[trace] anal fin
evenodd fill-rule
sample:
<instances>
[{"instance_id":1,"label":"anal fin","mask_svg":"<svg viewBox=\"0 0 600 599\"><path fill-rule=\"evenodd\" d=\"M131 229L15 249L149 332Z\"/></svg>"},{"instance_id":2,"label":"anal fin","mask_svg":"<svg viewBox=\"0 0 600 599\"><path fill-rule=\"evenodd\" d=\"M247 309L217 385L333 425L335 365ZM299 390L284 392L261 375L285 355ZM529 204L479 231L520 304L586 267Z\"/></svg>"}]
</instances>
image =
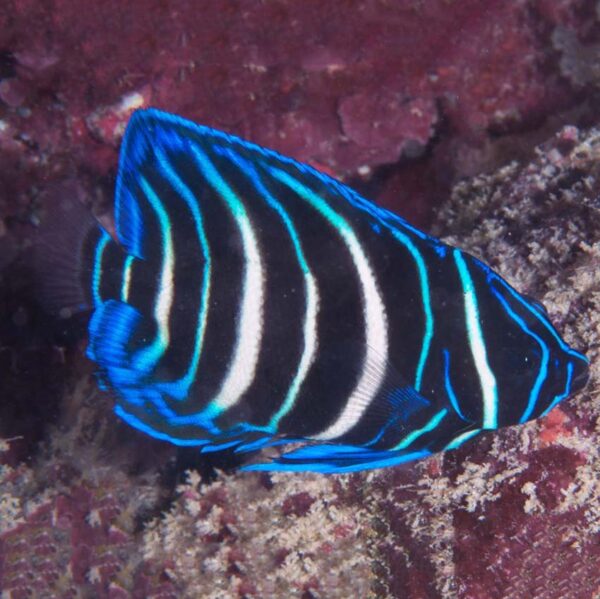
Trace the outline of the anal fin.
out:
<instances>
[{"instance_id":1,"label":"anal fin","mask_svg":"<svg viewBox=\"0 0 600 599\"><path fill-rule=\"evenodd\" d=\"M349 445L317 444L305 446L284 454L270 462L250 464L242 467L243 470L252 471L308 471L324 473L346 473L393 466L428 456L430 452L426 450L416 451L380 451Z\"/></svg>"}]
</instances>

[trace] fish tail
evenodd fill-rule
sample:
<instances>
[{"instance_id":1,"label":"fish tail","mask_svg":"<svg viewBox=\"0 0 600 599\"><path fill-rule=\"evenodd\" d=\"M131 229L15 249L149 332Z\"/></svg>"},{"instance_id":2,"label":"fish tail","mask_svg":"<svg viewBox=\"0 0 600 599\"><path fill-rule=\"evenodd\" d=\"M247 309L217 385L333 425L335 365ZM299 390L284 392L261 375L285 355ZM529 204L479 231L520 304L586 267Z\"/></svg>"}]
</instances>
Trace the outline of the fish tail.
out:
<instances>
[{"instance_id":1,"label":"fish tail","mask_svg":"<svg viewBox=\"0 0 600 599\"><path fill-rule=\"evenodd\" d=\"M92 273L94 240L104 232L90 211L80 200L81 190L76 184L67 182L52 189L45 204L45 213L35 241L33 256L33 262L36 290L44 309L53 315L65 318L91 309L93 305L90 289Z\"/></svg>"}]
</instances>

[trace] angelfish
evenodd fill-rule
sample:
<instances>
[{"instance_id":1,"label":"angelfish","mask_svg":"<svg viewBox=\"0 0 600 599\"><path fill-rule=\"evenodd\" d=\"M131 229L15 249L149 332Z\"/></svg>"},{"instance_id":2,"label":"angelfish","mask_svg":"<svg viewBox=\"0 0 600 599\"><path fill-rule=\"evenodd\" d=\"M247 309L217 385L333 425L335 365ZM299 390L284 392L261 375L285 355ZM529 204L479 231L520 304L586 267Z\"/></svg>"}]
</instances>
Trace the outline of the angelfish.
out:
<instances>
[{"instance_id":1,"label":"angelfish","mask_svg":"<svg viewBox=\"0 0 600 599\"><path fill-rule=\"evenodd\" d=\"M524 422L543 415L586 383L589 360L562 341L541 304L524 296L481 261L418 230L397 215L370 202L345 185L306 165L241 139L155 109L136 111L130 119L121 148L115 200L115 233L111 235L74 202L60 208L64 229L59 249L39 252L44 295L53 310L90 311L88 357L97 364L100 382L115 398L115 414L134 427L156 438L208 452L227 449L242 453L291 442L302 444L270 462L246 464L246 470L302 470L342 472L391 466L457 447L483 431Z\"/></svg>"}]
</instances>

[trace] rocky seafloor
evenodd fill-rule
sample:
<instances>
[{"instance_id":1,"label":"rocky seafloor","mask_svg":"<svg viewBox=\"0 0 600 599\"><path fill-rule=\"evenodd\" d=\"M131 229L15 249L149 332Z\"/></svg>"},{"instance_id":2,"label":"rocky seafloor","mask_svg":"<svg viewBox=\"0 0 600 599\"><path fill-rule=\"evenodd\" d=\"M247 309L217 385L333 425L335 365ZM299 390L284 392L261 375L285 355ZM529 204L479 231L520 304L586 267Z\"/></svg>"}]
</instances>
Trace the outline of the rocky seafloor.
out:
<instances>
[{"instance_id":1,"label":"rocky seafloor","mask_svg":"<svg viewBox=\"0 0 600 599\"><path fill-rule=\"evenodd\" d=\"M600 596L600 401L599 394L600 134L598 116L600 6L592 1L343 3L245 2L173 2L96 3L83 12L76 2L40 3L10 0L0 13L0 586L3 598L48 597L172 598L303 597L495 598L584 599ZM67 193L109 215L119 139L132 108L154 105L242 135L342 176L368 194L492 265L519 290L541 300L567 341L591 358L591 379L586 389L538 421L483 436L457 450L398 468L344 476L238 473L227 458L186 472L171 447L143 436L115 419L110 397L99 392L81 350L86 341L42 313L28 267L33 236L49 196Z\"/></svg>"},{"instance_id":2,"label":"rocky seafloor","mask_svg":"<svg viewBox=\"0 0 600 599\"><path fill-rule=\"evenodd\" d=\"M367 597L472 597L576 599L600 594L600 398L598 392L600 218L600 131L567 127L538 149L534 158L458 184L440 216L438 228L451 240L485 259L518 288L541 299L569 343L586 351L593 364L588 388L538 421L488 434L458 450L398 468L351 475L219 473L209 482L192 470L170 496L163 474L170 466L168 449L115 421L108 401L85 375L67 385L59 406L59 415L37 452L26 462L11 460L11 445L20 441L5 439L0 447L5 459L0 474L0 579L7 597L51 596L164 597Z\"/></svg>"}]
</instances>

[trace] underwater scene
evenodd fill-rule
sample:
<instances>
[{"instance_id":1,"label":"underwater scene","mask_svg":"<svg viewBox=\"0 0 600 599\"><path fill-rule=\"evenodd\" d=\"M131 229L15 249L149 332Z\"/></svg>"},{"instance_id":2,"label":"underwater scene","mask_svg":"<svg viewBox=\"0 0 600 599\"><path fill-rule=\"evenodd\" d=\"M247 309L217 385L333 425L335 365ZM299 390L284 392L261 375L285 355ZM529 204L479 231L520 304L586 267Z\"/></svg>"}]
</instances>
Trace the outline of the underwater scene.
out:
<instances>
[{"instance_id":1,"label":"underwater scene","mask_svg":"<svg viewBox=\"0 0 600 599\"><path fill-rule=\"evenodd\" d=\"M523 599L600 599L600 320L600 3L594 0L449 1L148 0L92 2L7 0L0 8L0 594L3 599L231 599L274 598Z\"/></svg>"}]
</instances>

